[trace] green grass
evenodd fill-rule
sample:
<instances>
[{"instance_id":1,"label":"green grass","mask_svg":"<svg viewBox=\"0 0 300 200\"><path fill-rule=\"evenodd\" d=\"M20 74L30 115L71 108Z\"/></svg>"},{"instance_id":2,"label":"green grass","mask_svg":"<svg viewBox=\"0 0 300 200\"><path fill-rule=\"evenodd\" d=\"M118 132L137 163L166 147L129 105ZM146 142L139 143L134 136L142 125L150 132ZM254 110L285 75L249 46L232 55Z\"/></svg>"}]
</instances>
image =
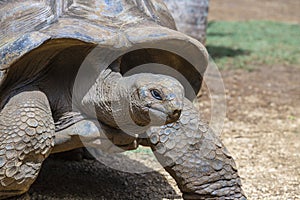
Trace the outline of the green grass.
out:
<instances>
[{"instance_id":1,"label":"green grass","mask_svg":"<svg viewBox=\"0 0 300 200\"><path fill-rule=\"evenodd\" d=\"M140 146L140 147L134 150L125 152L125 154L139 153L148 154L152 154L152 150L151 149L146 147Z\"/></svg>"},{"instance_id":2,"label":"green grass","mask_svg":"<svg viewBox=\"0 0 300 200\"><path fill-rule=\"evenodd\" d=\"M219 68L239 68L250 69L260 65L300 65L300 24L291 24L275 22L261 21L237 22L229 22L217 21L215 22L210 22L208 26L207 35L207 41L206 45L208 50L214 61L215 61Z\"/></svg>"}]
</instances>

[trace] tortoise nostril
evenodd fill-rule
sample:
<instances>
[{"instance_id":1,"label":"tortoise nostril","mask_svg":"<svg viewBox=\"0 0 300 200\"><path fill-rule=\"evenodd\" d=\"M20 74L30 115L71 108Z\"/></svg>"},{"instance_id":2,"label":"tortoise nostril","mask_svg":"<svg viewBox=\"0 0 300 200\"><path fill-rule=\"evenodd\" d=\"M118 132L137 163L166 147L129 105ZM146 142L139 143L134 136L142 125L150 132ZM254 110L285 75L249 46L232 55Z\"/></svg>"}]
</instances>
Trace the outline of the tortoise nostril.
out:
<instances>
[{"instance_id":1,"label":"tortoise nostril","mask_svg":"<svg viewBox=\"0 0 300 200\"><path fill-rule=\"evenodd\" d=\"M173 111L173 116L175 117L179 117L181 113L181 112L182 111L177 109Z\"/></svg>"},{"instance_id":2,"label":"tortoise nostril","mask_svg":"<svg viewBox=\"0 0 300 200\"><path fill-rule=\"evenodd\" d=\"M174 111L172 112L168 115L167 122L168 123L172 123L176 121L180 118L181 112L181 110L177 109L176 110L172 110Z\"/></svg>"}]
</instances>

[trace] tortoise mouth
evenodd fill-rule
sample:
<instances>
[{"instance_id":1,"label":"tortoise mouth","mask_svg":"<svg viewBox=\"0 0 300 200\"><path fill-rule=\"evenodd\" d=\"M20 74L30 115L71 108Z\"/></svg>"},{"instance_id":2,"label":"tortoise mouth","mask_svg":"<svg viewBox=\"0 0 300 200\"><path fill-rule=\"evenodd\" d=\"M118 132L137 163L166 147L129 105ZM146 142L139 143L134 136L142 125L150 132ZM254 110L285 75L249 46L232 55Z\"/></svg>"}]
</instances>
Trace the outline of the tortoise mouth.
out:
<instances>
[{"instance_id":1,"label":"tortoise mouth","mask_svg":"<svg viewBox=\"0 0 300 200\"><path fill-rule=\"evenodd\" d=\"M160 109L148 107L150 118L150 119L154 119L151 117L155 117L155 120L159 122L160 124L158 125L165 125L171 123L173 123L179 120L181 114L181 110L176 110L169 114L168 114L161 110Z\"/></svg>"}]
</instances>

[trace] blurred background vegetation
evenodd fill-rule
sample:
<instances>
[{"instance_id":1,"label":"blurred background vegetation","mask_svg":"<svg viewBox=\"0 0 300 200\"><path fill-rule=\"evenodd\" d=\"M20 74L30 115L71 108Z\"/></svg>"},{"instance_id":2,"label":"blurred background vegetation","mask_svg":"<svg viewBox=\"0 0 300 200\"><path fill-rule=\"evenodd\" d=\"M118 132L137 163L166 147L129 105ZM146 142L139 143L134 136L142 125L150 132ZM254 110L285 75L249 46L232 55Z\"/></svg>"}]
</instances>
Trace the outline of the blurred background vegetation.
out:
<instances>
[{"instance_id":1,"label":"blurred background vegetation","mask_svg":"<svg viewBox=\"0 0 300 200\"><path fill-rule=\"evenodd\" d=\"M250 70L264 66L299 66L300 62L300 11L299 13L300 4L299 0L209 0L209 7L207 37L207 49L219 68L224 69L235 69L240 68Z\"/></svg>"},{"instance_id":2,"label":"blurred background vegetation","mask_svg":"<svg viewBox=\"0 0 300 200\"><path fill-rule=\"evenodd\" d=\"M235 22L225 21L211 21L208 23L207 36L207 49L214 60L220 68L243 68L249 70L261 65L271 65L275 64L284 65L300 65L300 26L297 24L293 24L280 22L264 21L252 20L250 21Z\"/></svg>"},{"instance_id":3,"label":"blurred background vegetation","mask_svg":"<svg viewBox=\"0 0 300 200\"><path fill-rule=\"evenodd\" d=\"M262 65L300 65L300 59L299 57L300 53L300 11L299 13L300 4L300 0L197 0L164 0L171 12L176 22L178 30L183 32L193 37L206 44L208 51L220 69L233 69L242 68L250 71Z\"/></svg>"}]
</instances>

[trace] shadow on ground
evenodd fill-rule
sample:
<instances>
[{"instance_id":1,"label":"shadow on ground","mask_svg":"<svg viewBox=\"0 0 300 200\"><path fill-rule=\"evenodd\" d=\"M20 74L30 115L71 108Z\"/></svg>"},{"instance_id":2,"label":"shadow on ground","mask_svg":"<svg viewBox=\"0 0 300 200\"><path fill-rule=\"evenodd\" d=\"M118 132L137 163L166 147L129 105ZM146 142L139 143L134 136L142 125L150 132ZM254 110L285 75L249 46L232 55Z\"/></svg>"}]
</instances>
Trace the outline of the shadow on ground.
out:
<instances>
[{"instance_id":1,"label":"shadow on ground","mask_svg":"<svg viewBox=\"0 0 300 200\"><path fill-rule=\"evenodd\" d=\"M242 55L249 55L250 53L250 51L241 49L235 49L227 47L221 46L217 46L209 45L206 47L209 53L212 58L232 57L234 57Z\"/></svg>"},{"instance_id":2,"label":"shadow on ground","mask_svg":"<svg viewBox=\"0 0 300 200\"><path fill-rule=\"evenodd\" d=\"M164 176L159 173L154 171L142 174L136 174L118 171L108 167L95 160L71 161L65 161L57 159L49 158L45 162L38 178L31 188L29 193L32 199L90 199L92 200L105 199L161 199L166 198L171 199L180 198L169 184ZM147 168L146 166L123 155L119 155L118 157L115 156L111 158L111 162L114 162L122 164L121 160L132 164L124 166L124 168Z\"/></svg>"}]
</instances>

